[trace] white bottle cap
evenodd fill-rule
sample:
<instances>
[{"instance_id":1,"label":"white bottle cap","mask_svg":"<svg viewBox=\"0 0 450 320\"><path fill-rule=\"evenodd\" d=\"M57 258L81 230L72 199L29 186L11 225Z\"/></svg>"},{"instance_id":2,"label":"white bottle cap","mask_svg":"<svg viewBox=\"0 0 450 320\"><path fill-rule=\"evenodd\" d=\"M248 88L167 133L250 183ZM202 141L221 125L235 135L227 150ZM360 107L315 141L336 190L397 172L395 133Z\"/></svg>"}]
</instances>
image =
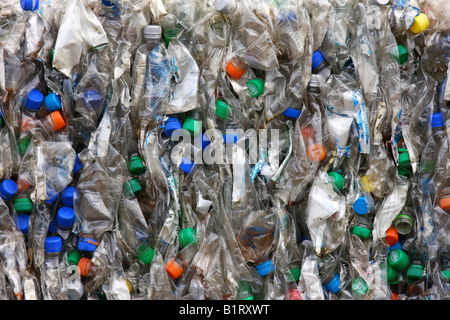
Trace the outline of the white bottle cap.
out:
<instances>
[{"instance_id":1,"label":"white bottle cap","mask_svg":"<svg viewBox=\"0 0 450 320\"><path fill-rule=\"evenodd\" d=\"M235 11L237 6L235 0L216 0L215 5L215 9L221 13L225 15L231 15Z\"/></svg>"},{"instance_id":2,"label":"white bottle cap","mask_svg":"<svg viewBox=\"0 0 450 320\"><path fill-rule=\"evenodd\" d=\"M157 25L149 25L145 27L144 28L143 32L144 36L144 39L159 39L161 38L162 30L161 26Z\"/></svg>"},{"instance_id":3,"label":"white bottle cap","mask_svg":"<svg viewBox=\"0 0 450 320\"><path fill-rule=\"evenodd\" d=\"M373 5L384 6L388 4L389 4L390 0L370 0L370 3Z\"/></svg>"}]
</instances>

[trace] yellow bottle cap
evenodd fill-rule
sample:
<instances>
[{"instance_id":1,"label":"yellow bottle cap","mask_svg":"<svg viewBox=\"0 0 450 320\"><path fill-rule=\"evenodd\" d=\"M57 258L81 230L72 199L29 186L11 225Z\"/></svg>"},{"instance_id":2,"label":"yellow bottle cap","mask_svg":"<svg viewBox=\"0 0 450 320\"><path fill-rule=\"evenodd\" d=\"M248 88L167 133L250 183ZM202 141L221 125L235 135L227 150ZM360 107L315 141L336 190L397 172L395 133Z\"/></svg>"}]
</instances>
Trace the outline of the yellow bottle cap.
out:
<instances>
[{"instance_id":1,"label":"yellow bottle cap","mask_svg":"<svg viewBox=\"0 0 450 320\"><path fill-rule=\"evenodd\" d=\"M427 29L429 25L429 21L427 16L425 14L421 13L419 15L415 17L413 24L410 26L410 30L414 33L419 33Z\"/></svg>"}]
</instances>

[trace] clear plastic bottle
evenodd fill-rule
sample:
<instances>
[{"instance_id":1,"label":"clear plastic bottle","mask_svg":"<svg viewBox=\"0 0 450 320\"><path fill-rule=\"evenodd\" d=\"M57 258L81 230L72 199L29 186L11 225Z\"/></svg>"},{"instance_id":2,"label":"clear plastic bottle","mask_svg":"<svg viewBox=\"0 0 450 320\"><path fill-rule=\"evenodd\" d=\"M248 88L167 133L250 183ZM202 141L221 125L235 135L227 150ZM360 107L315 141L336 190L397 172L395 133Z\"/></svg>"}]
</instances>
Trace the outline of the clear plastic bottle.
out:
<instances>
[{"instance_id":1,"label":"clear plastic bottle","mask_svg":"<svg viewBox=\"0 0 450 320\"><path fill-rule=\"evenodd\" d=\"M62 287L62 275L60 269L60 254L62 250L62 238L55 236L47 237L45 241L44 250L45 250L43 268L43 273L44 297L51 300L56 299L60 296Z\"/></svg>"},{"instance_id":2,"label":"clear plastic bottle","mask_svg":"<svg viewBox=\"0 0 450 320\"><path fill-rule=\"evenodd\" d=\"M178 252L177 256L173 259L169 260L166 264L166 270L171 278L171 279L176 280L187 270L192 260L198 251L198 247L195 243L191 243L191 244L185 247L185 248Z\"/></svg>"}]
</instances>

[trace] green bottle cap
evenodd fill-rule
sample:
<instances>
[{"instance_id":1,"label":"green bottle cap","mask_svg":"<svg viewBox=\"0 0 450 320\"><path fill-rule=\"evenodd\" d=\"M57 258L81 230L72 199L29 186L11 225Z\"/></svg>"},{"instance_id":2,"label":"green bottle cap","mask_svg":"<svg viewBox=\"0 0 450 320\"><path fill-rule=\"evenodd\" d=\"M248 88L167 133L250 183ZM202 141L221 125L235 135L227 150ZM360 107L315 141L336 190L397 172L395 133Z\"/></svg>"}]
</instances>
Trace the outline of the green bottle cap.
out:
<instances>
[{"instance_id":1,"label":"green bottle cap","mask_svg":"<svg viewBox=\"0 0 450 320\"><path fill-rule=\"evenodd\" d=\"M225 119L229 117L230 113L230 109L231 109L225 102L221 100L217 100L215 104L216 108L216 115L223 119Z\"/></svg>"},{"instance_id":2,"label":"green bottle cap","mask_svg":"<svg viewBox=\"0 0 450 320\"><path fill-rule=\"evenodd\" d=\"M33 208L33 204L30 198L16 198L15 200L14 198L13 204L14 208L17 213L28 213L32 212Z\"/></svg>"},{"instance_id":3,"label":"green bottle cap","mask_svg":"<svg viewBox=\"0 0 450 320\"><path fill-rule=\"evenodd\" d=\"M332 172L328 173L328 175L333 181L334 186L340 191L344 190L345 180L342 175L336 172Z\"/></svg>"},{"instance_id":4,"label":"green bottle cap","mask_svg":"<svg viewBox=\"0 0 450 320\"><path fill-rule=\"evenodd\" d=\"M187 228L179 231L179 243L181 248L183 248L190 244L191 243L196 241L197 239L197 233L195 229L193 228Z\"/></svg>"},{"instance_id":5,"label":"green bottle cap","mask_svg":"<svg viewBox=\"0 0 450 320\"><path fill-rule=\"evenodd\" d=\"M146 243L144 243L138 248L136 254L136 258L143 262L145 264L149 264L152 262L154 255L154 250Z\"/></svg>"},{"instance_id":6,"label":"green bottle cap","mask_svg":"<svg viewBox=\"0 0 450 320\"><path fill-rule=\"evenodd\" d=\"M295 282L298 282L301 274L301 268L293 268L295 269L291 269L290 271L294 278Z\"/></svg>"},{"instance_id":7,"label":"green bottle cap","mask_svg":"<svg viewBox=\"0 0 450 320\"><path fill-rule=\"evenodd\" d=\"M361 238L365 239L369 239L371 235L371 230L366 228L355 225L352 230L352 234L354 234Z\"/></svg>"},{"instance_id":8,"label":"green bottle cap","mask_svg":"<svg viewBox=\"0 0 450 320\"><path fill-rule=\"evenodd\" d=\"M17 146L19 151L20 155L24 155L26 152L31 142L31 138L32 137L28 136L19 141Z\"/></svg>"},{"instance_id":9,"label":"green bottle cap","mask_svg":"<svg viewBox=\"0 0 450 320\"><path fill-rule=\"evenodd\" d=\"M143 162L143 159L139 156L132 156L130 162L128 163L128 167L131 174L134 175L139 175L145 173L145 166Z\"/></svg>"},{"instance_id":10,"label":"green bottle cap","mask_svg":"<svg viewBox=\"0 0 450 320\"><path fill-rule=\"evenodd\" d=\"M189 131L191 135L192 136L196 136L200 134L202 130L201 121L199 121L193 118L186 118L184 122L183 123L182 128Z\"/></svg>"},{"instance_id":11,"label":"green bottle cap","mask_svg":"<svg viewBox=\"0 0 450 320\"><path fill-rule=\"evenodd\" d=\"M389 283L390 283L397 280L397 273L395 269L393 268L388 264L387 267L388 279L387 279Z\"/></svg>"},{"instance_id":12,"label":"green bottle cap","mask_svg":"<svg viewBox=\"0 0 450 320\"><path fill-rule=\"evenodd\" d=\"M97 293L98 298L102 300L107 299L105 292L103 290L98 292Z\"/></svg>"},{"instance_id":13,"label":"green bottle cap","mask_svg":"<svg viewBox=\"0 0 450 320\"><path fill-rule=\"evenodd\" d=\"M353 279L352 284L352 291L355 296L361 297L365 295L368 292L369 288L367 284L364 279L360 277L357 277Z\"/></svg>"},{"instance_id":14,"label":"green bottle cap","mask_svg":"<svg viewBox=\"0 0 450 320\"><path fill-rule=\"evenodd\" d=\"M409 152L402 152L404 153L400 153L398 158L399 162L399 166L402 167L406 168L410 168L411 166L409 154Z\"/></svg>"},{"instance_id":15,"label":"green bottle cap","mask_svg":"<svg viewBox=\"0 0 450 320\"><path fill-rule=\"evenodd\" d=\"M401 271L405 269L409 265L410 261L408 256L404 251L399 249L395 249L389 254L388 258L388 262L391 267L398 271Z\"/></svg>"},{"instance_id":16,"label":"green bottle cap","mask_svg":"<svg viewBox=\"0 0 450 320\"><path fill-rule=\"evenodd\" d=\"M260 96L264 93L264 84L265 84L263 80L257 78L251 80L246 83L247 89L248 87L250 97L255 98L259 97Z\"/></svg>"},{"instance_id":17,"label":"green bottle cap","mask_svg":"<svg viewBox=\"0 0 450 320\"><path fill-rule=\"evenodd\" d=\"M424 266L419 264L410 264L408 267L406 275L407 275L408 279L415 281L419 280L422 276L424 270Z\"/></svg>"},{"instance_id":18,"label":"green bottle cap","mask_svg":"<svg viewBox=\"0 0 450 320\"><path fill-rule=\"evenodd\" d=\"M171 40L175 38L178 34L180 31L180 29L178 28L171 28L164 32L164 38L166 46L168 46Z\"/></svg>"},{"instance_id":19,"label":"green bottle cap","mask_svg":"<svg viewBox=\"0 0 450 320\"><path fill-rule=\"evenodd\" d=\"M142 188L138 180L137 179L133 179L124 184L124 191L125 195L130 196L133 194L135 195L139 194L142 190Z\"/></svg>"},{"instance_id":20,"label":"green bottle cap","mask_svg":"<svg viewBox=\"0 0 450 320\"><path fill-rule=\"evenodd\" d=\"M443 270L441 273L441 278L443 278L445 280L450 280L450 270Z\"/></svg>"},{"instance_id":21,"label":"green bottle cap","mask_svg":"<svg viewBox=\"0 0 450 320\"><path fill-rule=\"evenodd\" d=\"M408 51L405 46L404 46L400 44L396 46L398 47L394 47L392 51L392 56L396 59L399 64L404 64L408 59Z\"/></svg>"},{"instance_id":22,"label":"green bottle cap","mask_svg":"<svg viewBox=\"0 0 450 320\"><path fill-rule=\"evenodd\" d=\"M238 299L245 300L254 300L252 289L249 283L245 281L240 281L239 283L237 296L238 294Z\"/></svg>"},{"instance_id":23,"label":"green bottle cap","mask_svg":"<svg viewBox=\"0 0 450 320\"><path fill-rule=\"evenodd\" d=\"M70 265L78 265L79 260L81 259L81 255L78 251L74 250L70 251L67 254L68 261Z\"/></svg>"},{"instance_id":24,"label":"green bottle cap","mask_svg":"<svg viewBox=\"0 0 450 320\"><path fill-rule=\"evenodd\" d=\"M401 167L397 167L398 174L403 176L408 177L411 175L411 172L406 169L405 169Z\"/></svg>"}]
</instances>

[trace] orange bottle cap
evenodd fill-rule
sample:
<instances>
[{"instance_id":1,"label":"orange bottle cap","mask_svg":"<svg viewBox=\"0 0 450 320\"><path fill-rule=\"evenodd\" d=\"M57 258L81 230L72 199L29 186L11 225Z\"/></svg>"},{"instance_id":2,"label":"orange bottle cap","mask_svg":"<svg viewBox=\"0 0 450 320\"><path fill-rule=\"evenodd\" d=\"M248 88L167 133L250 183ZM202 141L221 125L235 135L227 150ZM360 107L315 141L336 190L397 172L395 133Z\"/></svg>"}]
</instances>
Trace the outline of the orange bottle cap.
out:
<instances>
[{"instance_id":1,"label":"orange bottle cap","mask_svg":"<svg viewBox=\"0 0 450 320\"><path fill-rule=\"evenodd\" d=\"M173 260L170 260L166 265L166 269L172 279L174 279L174 280L181 276L181 275L184 271L182 267L177 261Z\"/></svg>"},{"instance_id":2,"label":"orange bottle cap","mask_svg":"<svg viewBox=\"0 0 450 320\"><path fill-rule=\"evenodd\" d=\"M398 241L398 233L396 229L392 226L386 231L386 235L385 239L387 243L391 246L395 245Z\"/></svg>"},{"instance_id":3,"label":"orange bottle cap","mask_svg":"<svg viewBox=\"0 0 450 320\"><path fill-rule=\"evenodd\" d=\"M391 295L390 301L391 300L398 300L398 295L397 294L392 292Z\"/></svg>"},{"instance_id":4,"label":"orange bottle cap","mask_svg":"<svg viewBox=\"0 0 450 320\"><path fill-rule=\"evenodd\" d=\"M82 276L87 277L89 276L89 271L92 264L92 263L91 259L84 257L80 259L78 263L78 267L77 269L78 273Z\"/></svg>"},{"instance_id":5,"label":"orange bottle cap","mask_svg":"<svg viewBox=\"0 0 450 320\"><path fill-rule=\"evenodd\" d=\"M244 74L246 70L245 66L241 63L240 62L235 60L231 60L227 66L226 69L227 73L233 78L237 80L241 78Z\"/></svg>"},{"instance_id":6,"label":"orange bottle cap","mask_svg":"<svg viewBox=\"0 0 450 320\"><path fill-rule=\"evenodd\" d=\"M315 161L321 161L325 158L326 154L325 148L324 148L322 144L311 144L307 149L307 155L310 160Z\"/></svg>"},{"instance_id":7,"label":"orange bottle cap","mask_svg":"<svg viewBox=\"0 0 450 320\"><path fill-rule=\"evenodd\" d=\"M66 125L66 123L62 115L59 111L54 111L48 116L51 124L54 130L57 131L64 128Z\"/></svg>"},{"instance_id":8,"label":"orange bottle cap","mask_svg":"<svg viewBox=\"0 0 450 320\"><path fill-rule=\"evenodd\" d=\"M444 198L439 200L439 205L444 211L449 212L450 212L450 198Z\"/></svg>"}]
</instances>

